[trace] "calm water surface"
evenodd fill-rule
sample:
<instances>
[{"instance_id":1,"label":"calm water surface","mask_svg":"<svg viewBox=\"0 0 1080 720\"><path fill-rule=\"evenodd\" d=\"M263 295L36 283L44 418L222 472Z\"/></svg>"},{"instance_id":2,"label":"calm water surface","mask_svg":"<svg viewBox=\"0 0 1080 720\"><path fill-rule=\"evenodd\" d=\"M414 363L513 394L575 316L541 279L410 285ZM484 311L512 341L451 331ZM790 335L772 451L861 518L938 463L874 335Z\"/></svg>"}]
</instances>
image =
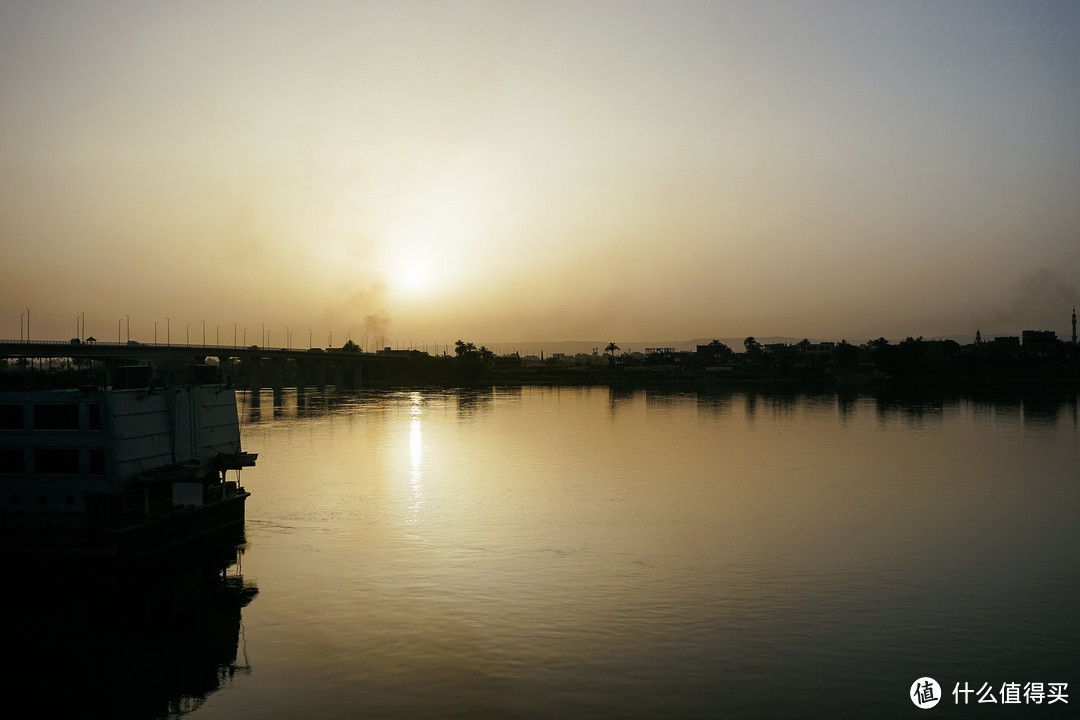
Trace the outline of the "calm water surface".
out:
<instances>
[{"instance_id":1,"label":"calm water surface","mask_svg":"<svg viewBox=\"0 0 1080 720\"><path fill-rule=\"evenodd\" d=\"M750 392L679 394L585 388L320 394L240 395L244 447L260 454L258 467L243 474L249 498L246 548L238 571L258 595L242 608L234 666L192 711L197 718L497 718L926 717L907 697L914 679L936 677L946 697L928 716L1066 717L1080 702L1080 447L1076 396L883 398ZM1069 705L955 707L951 688L966 681L976 689L984 683L1068 682Z\"/></svg>"}]
</instances>

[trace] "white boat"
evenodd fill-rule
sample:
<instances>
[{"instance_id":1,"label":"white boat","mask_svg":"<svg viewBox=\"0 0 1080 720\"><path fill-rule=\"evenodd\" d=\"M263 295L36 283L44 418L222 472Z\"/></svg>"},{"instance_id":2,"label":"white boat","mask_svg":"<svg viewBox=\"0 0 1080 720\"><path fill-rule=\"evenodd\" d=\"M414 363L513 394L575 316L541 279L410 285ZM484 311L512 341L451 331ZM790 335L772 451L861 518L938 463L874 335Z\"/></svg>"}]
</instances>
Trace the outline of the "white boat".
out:
<instances>
[{"instance_id":1,"label":"white boat","mask_svg":"<svg viewBox=\"0 0 1080 720\"><path fill-rule=\"evenodd\" d=\"M141 387L120 386L44 390L30 389L0 392L0 549L6 555L44 555L138 557L231 528L242 528L247 492L240 484L240 468L253 466L257 456L241 450L235 391L221 383L152 386L147 373Z\"/></svg>"}]
</instances>

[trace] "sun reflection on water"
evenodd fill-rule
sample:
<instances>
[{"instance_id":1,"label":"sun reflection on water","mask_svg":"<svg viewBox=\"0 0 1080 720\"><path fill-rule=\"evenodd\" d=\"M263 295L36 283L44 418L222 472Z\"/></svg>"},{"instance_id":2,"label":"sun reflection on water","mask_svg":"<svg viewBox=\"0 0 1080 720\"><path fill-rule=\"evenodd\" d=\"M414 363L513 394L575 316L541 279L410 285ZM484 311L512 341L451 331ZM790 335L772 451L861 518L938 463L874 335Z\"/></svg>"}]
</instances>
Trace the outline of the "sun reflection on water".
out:
<instances>
[{"instance_id":1,"label":"sun reflection on water","mask_svg":"<svg viewBox=\"0 0 1080 720\"><path fill-rule=\"evenodd\" d=\"M409 412L411 416L409 438L410 468L410 479L411 493L409 509L410 513L407 521L407 525L414 526L418 524L421 509L424 504L423 481L423 448L421 426L421 394L415 391L411 396L411 402Z\"/></svg>"}]
</instances>

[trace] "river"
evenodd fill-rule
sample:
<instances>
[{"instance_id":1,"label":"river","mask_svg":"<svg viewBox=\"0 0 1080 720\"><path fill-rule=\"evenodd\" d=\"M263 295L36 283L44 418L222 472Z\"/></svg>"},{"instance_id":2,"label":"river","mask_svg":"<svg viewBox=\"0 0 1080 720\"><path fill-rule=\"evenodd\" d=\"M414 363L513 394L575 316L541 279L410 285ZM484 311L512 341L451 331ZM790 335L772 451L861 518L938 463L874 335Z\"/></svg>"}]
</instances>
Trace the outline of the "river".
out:
<instances>
[{"instance_id":1,"label":"river","mask_svg":"<svg viewBox=\"0 0 1080 720\"><path fill-rule=\"evenodd\" d=\"M907 717L920 714L911 697L916 679L935 678L940 702L929 716L1066 717L1080 700L1080 503L1080 440L1076 394L1013 390L991 394L846 394L744 389L706 393L526 387L504 389L399 391L238 395L245 449L259 453L258 466L242 474L249 491L245 547L231 573L246 587L240 620L223 624L235 656L209 661L219 678L194 689L171 687L168 704L142 710L143 716L184 711L196 718L610 718Z\"/></svg>"}]
</instances>

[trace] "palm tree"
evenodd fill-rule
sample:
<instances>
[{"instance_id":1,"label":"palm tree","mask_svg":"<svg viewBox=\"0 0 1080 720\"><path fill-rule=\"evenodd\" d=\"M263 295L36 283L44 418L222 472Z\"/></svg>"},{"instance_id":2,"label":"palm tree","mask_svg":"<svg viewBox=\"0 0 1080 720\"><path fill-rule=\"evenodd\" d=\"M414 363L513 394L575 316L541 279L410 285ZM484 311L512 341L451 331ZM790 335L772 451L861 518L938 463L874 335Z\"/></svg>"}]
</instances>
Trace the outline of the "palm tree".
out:
<instances>
[{"instance_id":1,"label":"palm tree","mask_svg":"<svg viewBox=\"0 0 1080 720\"><path fill-rule=\"evenodd\" d=\"M613 342L611 342L605 347L604 354L608 356L608 364L609 368L613 368L615 361L614 355L615 351L620 349L618 345Z\"/></svg>"},{"instance_id":2,"label":"palm tree","mask_svg":"<svg viewBox=\"0 0 1080 720\"><path fill-rule=\"evenodd\" d=\"M708 348L708 352L715 358L728 359L733 353L732 349L724 343L714 338L706 347Z\"/></svg>"}]
</instances>

